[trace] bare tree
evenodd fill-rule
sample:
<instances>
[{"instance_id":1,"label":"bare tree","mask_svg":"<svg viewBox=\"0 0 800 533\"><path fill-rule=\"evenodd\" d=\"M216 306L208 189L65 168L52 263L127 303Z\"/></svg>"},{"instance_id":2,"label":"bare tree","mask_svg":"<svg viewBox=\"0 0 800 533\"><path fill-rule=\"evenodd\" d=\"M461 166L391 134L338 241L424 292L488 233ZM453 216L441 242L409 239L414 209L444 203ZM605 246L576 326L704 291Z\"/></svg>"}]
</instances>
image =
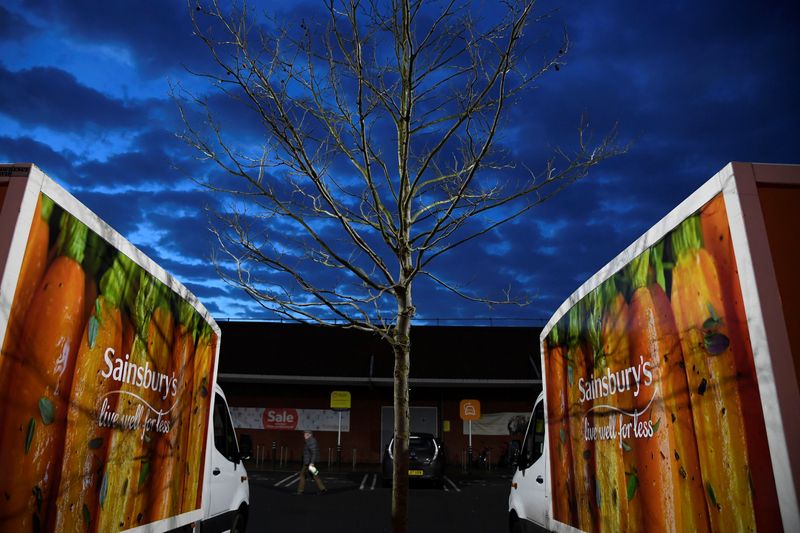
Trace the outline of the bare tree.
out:
<instances>
[{"instance_id":1,"label":"bare tree","mask_svg":"<svg viewBox=\"0 0 800 533\"><path fill-rule=\"evenodd\" d=\"M416 310L411 289L422 276L464 297L493 303L514 302L510 295L484 300L461 289L435 268L439 257L519 217L584 175L597 163L621 151L612 132L592 146L580 126L572 153L556 150L539 171L515 167L497 143L506 109L539 77L562 66L569 44L566 33L538 65L525 63L528 38L523 32L533 19L534 0L504 0L477 18L469 1L424 2L420 0L328 0L307 16L324 22L284 23L259 17L245 6L221 7L216 0L195 4L189 1L195 30L216 63L211 72L196 73L233 100L263 132L261 137L239 135L235 143L211 97L201 97L186 89L175 91L185 123L184 139L220 168L203 183L214 190L230 194L230 201L213 226L219 241L218 270L227 282L242 289L261 305L285 317L372 331L391 345L394 355L395 450L392 519L394 532L407 531L410 332Z\"/></svg>"}]
</instances>

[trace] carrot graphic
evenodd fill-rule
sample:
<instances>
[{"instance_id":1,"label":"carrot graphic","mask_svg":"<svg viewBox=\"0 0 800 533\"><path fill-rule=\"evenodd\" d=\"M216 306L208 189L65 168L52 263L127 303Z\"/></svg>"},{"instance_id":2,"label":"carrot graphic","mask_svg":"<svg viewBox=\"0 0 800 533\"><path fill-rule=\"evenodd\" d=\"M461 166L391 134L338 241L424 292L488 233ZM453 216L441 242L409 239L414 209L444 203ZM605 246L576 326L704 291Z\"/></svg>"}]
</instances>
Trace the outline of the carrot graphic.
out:
<instances>
[{"instance_id":1,"label":"carrot graphic","mask_svg":"<svg viewBox=\"0 0 800 533\"><path fill-rule=\"evenodd\" d=\"M569 431L569 422L567 406L566 353L566 346L559 341L563 338L558 323L551 331L546 340L547 383L547 395L550 448L552 452L550 456L552 475L553 515L556 520L571 525L574 520L575 499L574 492L575 488L572 473L572 462Z\"/></svg>"},{"instance_id":2,"label":"carrot graphic","mask_svg":"<svg viewBox=\"0 0 800 533\"><path fill-rule=\"evenodd\" d=\"M653 436L638 439L633 443L638 459L638 475L644 523L665 531L708 531L709 525L705 502L682 350L669 301L661 285L651 280L650 260L652 256L658 269L662 268L661 256L663 248L663 243L643 253L631 262L627 272L633 292L629 308L630 320L629 334L632 365L649 363L652 374L652 385L642 384L641 391L635 401L635 408L652 424Z\"/></svg>"},{"instance_id":3,"label":"carrot graphic","mask_svg":"<svg viewBox=\"0 0 800 533\"><path fill-rule=\"evenodd\" d=\"M730 347L730 337L720 281L712 256L702 246L702 235L698 216L693 216L681 224L672 234L672 244L676 259L672 277L672 306L684 356L695 430L697 437L701 470L712 529L716 531L752 531L756 529L743 417L737 382L737 371L735 359Z\"/></svg>"},{"instance_id":4,"label":"carrot graphic","mask_svg":"<svg viewBox=\"0 0 800 533\"><path fill-rule=\"evenodd\" d=\"M151 520L157 520L179 513L184 485L184 473L186 469L186 446L190 416L190 389L185 386L186 381L191 382L192 373L190 364L195 352L195 324L196 312L188 302L182 301L179 307L178 320L171 356L170 365L171 376L179 380L174 392L165 403L165 409L172 409L170 432L159 438L154 460L156 476L150 491L148 506Z\"/></svg>"},{"instance_id":5,"label":"carrot graphic","mask_svg":"<svg viewBox=\"0 0 800 533\"><path fill-rule=\"evenodd\" d=\"M600 530L620 532L641 530L639 499L628 492L628 476L635 476L635 458L627 441L625 447L618 433L625 418L622 413L631 411L632 397L631 392L618 390L595 402L605 407L594 410L594 422L596 426L613 428L605 437L595 442L597 457L597 496L599 511ZM620 375L629 366L630 357L627 330L628 307L622 293L617 290L614 277L601 284L589 299L591 310L587 327L593 352L594 376Z\"/></svg>"},{"instance_id":6,"label":"carrot graphic","mask_svg":"<svg viewBox=\"0 0 800 533\"><path fill-rule=\"evenodd\" d=\"M143 469L142 457L144 448L144 425L148 408L142 395L142 388L132 379L121 382L118 394L116 413L118 417L112 429L106 461L106 468L101 487L101 503L98 515L98 531L102 532L123 530L135 526L136 516L131 517L134 509L135 491L148 471ZM147 338L150 320L158 298L159 293L155 280L144 271L139 271L139 289L135 297L133 322L135 334L130 352L122 357L119 364L135 365L136 369L148 367Z\"/></svg>"},{"instance_id":7,"label":"carrot graphic","mask_svg":"<svg viewBox=\"0 0 800 533\"><path fill-rule=\"evenodd\" d=\"M582 401L578 384L589 379L586 360L586 351L583 341L583 325L581 317L585 315L585 310L580 308L582 302L569 309L567 372L568 394L569 430L576 499L577 527L585 531L595 530L595 519L597 515L596 494L594 475L594 444L585 438L584 425L592 426L592 418L589 410L592 406L592 400Z\"/></svg>"},{"instance_id":8,"label":"carrot graphic","mask_svg":"<svg viewBox=\"0 0 800 533\"><path fill-rule=\"evenodd\" d=\"M110 438L110 428L101 422L101 414L115 411L117 396L111 393L119 388L119 383L102 373L107 373L106 355L110 360L122 356L122 321L120 306L126 283L133 269L132 262L121 254L116 257L112 266L101 279L101 293L93 303L91 315L84 331L77 357L68 413L63 462L55 514L54 531L93 531L100 502L105 459Z\"/></svg>"},{"instance_id":9,"label":"carrot graphic","mask_svg":"<svg viewBox=\"0 0 800 533\"><path fill-rule=\"evenodd\" d=\"M701 209L700 217L704 246L713 258L719 277L729 333L731 350L735 358L743 419L747 423L748 457L767 457L769 452L763 413L754 365L753 353L749 333L726 208L723 195L719 194ZM753 497L758 529L766 531L777 531L781 529L780 512L771 464L767 461L750 471L753 487Z\"/></svg>"},{"instance_id":10,"label":"carrot graphic","mask_svg":"<svg viewBox=\"0 0 800 533\"><path fill-rule=\"evenodd\" d=\"M83 329L83 300L85 281L81 265L88 228L65 212L60 219L60 232L56 247L57 256L48 268L31 301L22 328L19 358L14 361L11 371L14 381L14 389L5 406L6 413L0 431L0 464L8 466L0 480L0 531L35 531L46 524L49 505L57 490L63 450L68 401L75 358Z\"/></svg>"},{"instance_id":11,"label":"carrot graphic","mask_svg":"<svg viewBox=\"0 0 800 533\"><path fill-rule=\"evenodd\" d=\"M19 343L22 326L28 308L35 292L46 270L49 240L49 221L54 203L46 196L40 194L35 210L22 262L11 309L9 315L4 343L0 357L0 401L4 401L10 388L7 383L14 360L19 358ZM0 422L2 419L4 410L0 410Z\"/></svg>"},{"instance_id":12,"label":"carrot graphic","mask_svg":"<svg viewBox=\"0 0 800 533\"><path fill-rule=\"evenodd\" d=\"M193 364L193 379L191 385L191 399L190 418L187 448L187 466L182 507L183 512L194 510L200 507L202 494L200 488L203 482L204 463L206 455L206 427L212 394L213 372L213 362L216 355L217 338L207 323L202 323Z\"/></svg>"},{"instance_id":13,"label":"carrot graphic","mask_svg":"<svg viewBox=\"0 0 800 533\"><path fill-rule=\"evenodd\" d=\"M160 374L158 388L147 388L142 395L150 405L160 413L149 412L148 417L152 419L154 424L146 429L143 435L143 447L141 455L141 468L138 480L135 486L135 496L132 508L129 512L129 519L132 524L139 525L146 522L150 512L149 503L155 486L162 473L158 471L161 466L157 460L157 449L165 438L163 431L170 422L172 416L168 412L172 402L169 400L171 385L168 380L171 366L171 355L174 333L174 321L165 286L157 282L158 290L157 303L148 323L147 343L150 368Z\"/></svg>"}]
</instances>

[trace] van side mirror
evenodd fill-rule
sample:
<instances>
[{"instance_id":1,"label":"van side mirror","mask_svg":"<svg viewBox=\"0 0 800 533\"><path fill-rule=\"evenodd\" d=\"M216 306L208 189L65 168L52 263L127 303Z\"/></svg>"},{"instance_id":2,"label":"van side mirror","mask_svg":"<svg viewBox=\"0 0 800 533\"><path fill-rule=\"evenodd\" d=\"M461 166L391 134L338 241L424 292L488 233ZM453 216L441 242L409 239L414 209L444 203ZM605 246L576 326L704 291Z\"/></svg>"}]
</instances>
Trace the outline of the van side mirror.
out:
<instances>
[{"instance_id":1,"label":"van side mirror","mask_svg":"<svg viewBox=\"0 0 800 533\"><path fill-rule=\"evenodd\" d=\"M520 452L517 458L516 463L516 468L523 472L530 466L527 454L525 449L523 448Z\"/></svg>"},{"instance_id":2,"label":"van side mirror","mask_svg":"<svg viewBox=\"0 0 800 533\"><path fill-rule=\"evenodd\" d=\"M250 434L241 434L239 441L239 453L240 459L245 460L251 459L252 451L252 440Z\"/></svg>"}]
</instances>

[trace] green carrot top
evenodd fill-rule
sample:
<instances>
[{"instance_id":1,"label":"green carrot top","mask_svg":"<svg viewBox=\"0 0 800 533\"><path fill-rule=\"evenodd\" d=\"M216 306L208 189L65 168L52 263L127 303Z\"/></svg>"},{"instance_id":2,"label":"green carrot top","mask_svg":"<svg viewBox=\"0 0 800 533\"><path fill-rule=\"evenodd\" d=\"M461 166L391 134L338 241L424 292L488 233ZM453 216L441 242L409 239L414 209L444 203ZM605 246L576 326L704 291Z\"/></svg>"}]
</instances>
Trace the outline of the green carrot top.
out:
<instances>
[{"instance_id":1,"label":"green carrot top","mask_svg":"<svg viewBox=\"0 0 800 533\"><path fill-rule=\"evenodd\" d=\"M567 344L569 348L575 348L581 341L581 330L582 326L581 321L581 313L579 307L580 303L573 306L568 312L568 323Z\"/></svg>"},{"instance_id":2,"label":"green carrot top","mask_svg":"<svg viewBox=\"0 0 800 533\"><path fill-rule=\"evenodd\" d=\"M159 287L160 283L145 271L141 271L140 278L139 289L135 299L133 318L134 326L138 336L143 339L147 339L149 321L153 311L156 307L161 294Z\"/></svg>"},{"instance_id":3,"label":"green carrot top","mask_svg":"<svg viewBox=\"0 0 800 533\"><path fill-rule=\"evenodd\" d=\"M203 320L199 320L198 333L198 343L207 343L211 337L213 332L209 324Z\"/></svg>"},{"instance_id":4,"label":"green carrot top","mask_svg":"<svg viewBox=\"0 0 800 533\"><path fill-rule=\"evenodd\" d=\"M650 249L648 249L632 260L626 268L626 274L630 282L632 291L649 286L650 262Z\"/></svg>"},{"instance_id":5,"label":"green carrot top","mask_svg":"<svg viewBox=\"0 0 800 533\"><path fill-rule=\"evenodd\" d=\"M40 200L40 210L39 214L44 221L49 222L50 217L54 206L54 202L47 196L41 193Z\"/></svg>"},{"instance_id":6,"label":"green carrot top","mask_svg":"<svg viewBox=\"0 0 800 533\"><path fill-rule=\"evenodd\" d=\"M100 282L100 290L106 301L119 308L124 299L127 287L129 284L135 265L127 256L120 252L115 258L111 267L104 274Z\"/></svg>"},{"instance_id":7,"label":"green carrot top","mask_svg":"<svg viewBox=\"0 0 800 533\"><path fill-rule=\"evenodd\" d=\"M674 254L676 258L689 251L695 250L703 247L702 232L698 215L693 215L680 224L673 232L671 237Z\"/></svg>"},{"instance_id":8,"label":"green carrot top","mask_svg":"<svg viewBox=\"0 0 800 533\"><path fill-rule=\"evenodd\" d=\"M197 319L198 315L194 307L186 300L182 300L179 305L178 314L178 323L184 326L193 338L197 335Z\"/></svg>"},{"instance_id":9,"label":"green carrot top","mask_svg":"<svg viewBox=\"0 0 800 533\"><path fill-rule=\"evenodd\" d=\"M560 330L563 328L561 319L560 321L556 323L548 334L548 342L551 348L559 345L560 343L561 334Z\"/></svg>"},{"instance_id":10,"label":"green carrot top","mask_svg":"<svg viewBox=\"0 0 800 533\"><path fill-rule=\"evenodd\" d=\"M107 263L109 252L109 247L105 240L93 231L89 231L87 237L86 249L83 263L84 271L95 279L103 266Z\"/></svg>"},{"instance_id":11,"label":"green carrot top","mask_svg":"<svg viewBox=\"0 0 800 533\"><path fill-rule=\"evenodd\" d=\"M68 213L64 211L59 222L60 226L59 234L56 243L57 256L65 256L74 260L79 264L83 262L88 232L88 228L81 222L76 219Z\"/></svg>"},{"instance_id":12,"label":"green carrot top","mask_svg":"<svg viewBox=\"0 0 800 533\"><path fill-rule=\"evenodd\" d=\"M667 267L663 261L665 242L662 240L651 248L651 263L653 267L656 282L660 285L663 290L666 291L666 280L665 271Z\"/></svg>"},{"instance_id":13,"label":"green carrot top","mask_svg":"<svg viewBox=\"0 0 800 533\"><path fill-rule=\"evenodd\" d=\"M603 283L586 297L588 311L588 318L586 326L589 343L592 349L594 362L595 367L602 369L605 365L605 357L603 352L602 333L602 318L605 305L610 301L604 296L611 286L612 291L614 288L613 277Z\"/></svg>"}]
</instances>

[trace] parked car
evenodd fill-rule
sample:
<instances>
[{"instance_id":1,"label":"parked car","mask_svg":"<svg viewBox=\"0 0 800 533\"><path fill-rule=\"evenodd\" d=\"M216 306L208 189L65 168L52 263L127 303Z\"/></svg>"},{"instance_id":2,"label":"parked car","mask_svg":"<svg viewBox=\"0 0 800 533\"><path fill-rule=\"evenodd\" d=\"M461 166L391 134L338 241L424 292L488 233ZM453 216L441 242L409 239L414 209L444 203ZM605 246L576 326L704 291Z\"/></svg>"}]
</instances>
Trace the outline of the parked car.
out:
<instances>
[{"instance_id":1,"label":"parked car","mask_svg":"<svg viewBox=\"0 0 800 533\"><path fill-rule=\"evenodd\" d=\"M408 472L410 480L420 479L432 482L439 487L443 485L444 477L445 455L441 444L431 433L411 433L409 440L409 468ZM384 485L387 486L391 484L393 476L394 442L394 437L385 449L382 464L382 476Z\"/></svg>"}]
</instances>

